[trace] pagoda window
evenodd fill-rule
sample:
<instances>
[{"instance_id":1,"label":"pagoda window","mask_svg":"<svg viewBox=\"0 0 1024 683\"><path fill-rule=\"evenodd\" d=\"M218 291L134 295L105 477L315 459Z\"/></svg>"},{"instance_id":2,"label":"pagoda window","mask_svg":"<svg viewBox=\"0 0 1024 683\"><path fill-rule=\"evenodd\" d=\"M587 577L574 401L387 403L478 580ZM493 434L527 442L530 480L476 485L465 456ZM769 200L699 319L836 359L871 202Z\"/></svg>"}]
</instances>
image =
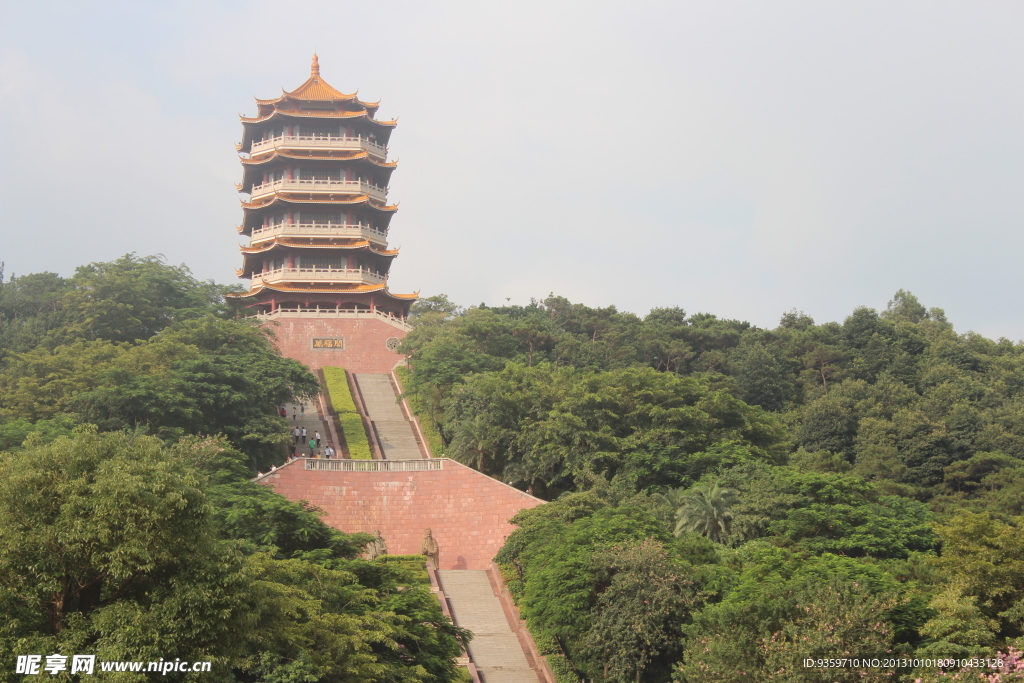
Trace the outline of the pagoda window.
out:
<instances>
[{"instance_id":1,"label":"pagoda window","mask_svg":"<svg viewBox=\"0 0 1024 683\"><path fill-rule=\"evenodd\" d=\"M341 212L312 212L302 211L300 214L300 222L306 224L326 225L337 224L342 224L344 221Z\"/></svg>"},{"instance_id":2,"label":"pagoda window","mask_svg":"<svg viewBox=\"0 0 1024 683\"><path fill-rule=\"evenodd\" d=\"M284 224L285 220L285 216L282 212L282 214L276 214L269 217L268 222L269 226L276 226Z\"/></svg>"},{"instance_id":3,"label":"pagoda window","mask_svg":"<svg viewBox=\"0 0 1024 683\"><path fill-rule=\"evenodd\" d=\"M267 129L263 133L263 140L273 139L274 138L281 137L284 133L284 126L279 126Z\"/></svg>"},{"instance_id":4,"label":"pagoda window","mask_svg":"<svg viewBox=\"0 0 1024 683\"><path fill-rule=\"evenodd\" d=\"M267 173L267 181L271 182L283 180L285 177L285 173L284 169L276 169L278 170L271 171Z\"/></svg>"},{"instance_id":5,"label":"pagoda window","mask_svg":"<svg viewBox=\"0 0 1024 683\"><path fill-rule=\"evenodd\" d=\"M269 262L269 270L278 270L284 268L285 264L285 260L282 256L281 258L274 259Z\"/></svg>"},{"instance_id":6,"label":"pagoda window","mask_svg":"<svg viewBox=\"0 0 1024 683\"><path fill-rule=\"evenodd\" d=\"M309 269L309 268L324 269L341 269L345 267L342 261L342 256L338 255L324 254L316 254L314 255L301 255L298 259L300 268Z\"/></svg>"},{"instance_id":7,"label":"pagoda window","mask_svg":"<svg viewBox=\"0 0 1024 683\"><path fill-rule=\"evenodd\" d=\"M317 138L332 138L341 137L340 126L328 126L320 125L302 124L300 127L300 135L303 136Z\"/></svg>"},{"instance_id":8,"label":"pagoda window","mask_svg":"<svg viewBox=\"0 0 1024 683\"><path fill-rule=\"evenodd\" d=\"M334 181L338 181L342 180L342 171L339 169L319 169L301 168L299 171L299 178L303 180Z\"/></svg>"}]
</instances>

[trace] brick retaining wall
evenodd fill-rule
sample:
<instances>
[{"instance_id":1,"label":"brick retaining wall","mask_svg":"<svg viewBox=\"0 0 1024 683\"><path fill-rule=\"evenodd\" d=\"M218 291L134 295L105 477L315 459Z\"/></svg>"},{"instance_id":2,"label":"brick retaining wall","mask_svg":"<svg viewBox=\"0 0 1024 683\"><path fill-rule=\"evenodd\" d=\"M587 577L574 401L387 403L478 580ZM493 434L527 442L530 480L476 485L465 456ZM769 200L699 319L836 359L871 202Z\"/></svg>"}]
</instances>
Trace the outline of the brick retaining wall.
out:
<instances>
[{"instance_id":1,"label":"brick retaining wall","mask_svg":"<svg viewBox=\"0 0 1024 683\"><path fill-rule=\"evenodd\" d=\"M418 554L426 528L430 528L440 546L440 569L489 569L491 561L515 526L507 522L519 511L541 505L543 501L451 460L444 460L441 470L397 472L312 471L304 469L304 460L296 460L259 480L291 500L306 500L325 511L324 522L344 532L381 532L390 554Z\"/></svg>"},{"instance_id":2,"label":"brick retaining wall","mask_svg":"<svg viewBox=\"0 0 1024 683\"><path fill-rule=\"evenodd\" d=\"M388 349L387 342L390 338L403 339L407 333L381 320L371 318L365 319L331 318L280 318L263 324L276 335L276 345L283 356L297 360L314 370L327 366L338 366L354 373L389 373L405 357ZM344 348L313 348L313 339L344 339Z\"/></svg>"}]
</instances>

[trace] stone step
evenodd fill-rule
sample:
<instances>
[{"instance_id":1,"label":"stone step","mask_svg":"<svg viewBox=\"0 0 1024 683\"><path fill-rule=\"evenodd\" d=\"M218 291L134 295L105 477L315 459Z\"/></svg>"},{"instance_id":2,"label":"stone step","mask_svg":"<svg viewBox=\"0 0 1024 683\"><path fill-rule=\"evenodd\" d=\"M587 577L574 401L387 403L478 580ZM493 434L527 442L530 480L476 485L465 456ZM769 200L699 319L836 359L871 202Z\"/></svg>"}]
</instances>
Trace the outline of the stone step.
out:
<instances>
[{"instance_id":1,"label":"stone step","mask_svg":"<svg viewBox=\"0 0 1024 683\"><path fill-rule=\"evenodd\" d=\"M537 683L538 679L535 673L532 669L511 669L489 668L485 670L478 670L480 674L482 683Z\"/></svg>"},{"instance_id":2,"label":"stone step","mask_svg":"<svg viewBox=\"0 0 1024 683\"><path fill-rule=\"evenodd\" d=\"M388 375L382 374L356 374L355 377L368 412L373 420L391 420L402 421L406 418L397 402L397 397Z\"/></svg>"},{"instance_id":3,"label":"stone step","mask_svg":"<svg viewBox=\"0 0 1024 683\"><path fill-rule=\"evenodd\" d=\"M487 572L482 570L443 570L438 572L440 583L451 606L454 619L456 624L473 632L474 636L469 645L469 653L484 683L538 683L537 675L531 668L517 636L510 626L498 597L494 592Z\"/></svg>"},{"instance_id":4,"label":"stone step","mask_svg":"<svg viewBox=\"0 0 1024 683\"><path fill-rule=\"evenodd\" d=\"M286 404L290 444L294 443L294 439L291 435L292 427L307 428L307 436L304 440L300 439L296 449L298 456L309 456L308 440L318 431L322 437L319 451L321 455L330 437L326 425L320 419L315 403L304 403L304 412L299 412L303 404L295 403ZM339 444L332 444L337 452Z\"/></svg>"},{"instance_id":5,"label":"stone step","mask_svg":"<svg viewBox=\"0 0 1024 683\"><path fill-rule=\"evenodd\" d=\"M369 418L373 423L380 441L386 459L395 460L419 459L423 457L412 425L406 418L397 401L397 396L388 374L377 374L357 373L355 378Z\"/></svg>"}]
</instances>

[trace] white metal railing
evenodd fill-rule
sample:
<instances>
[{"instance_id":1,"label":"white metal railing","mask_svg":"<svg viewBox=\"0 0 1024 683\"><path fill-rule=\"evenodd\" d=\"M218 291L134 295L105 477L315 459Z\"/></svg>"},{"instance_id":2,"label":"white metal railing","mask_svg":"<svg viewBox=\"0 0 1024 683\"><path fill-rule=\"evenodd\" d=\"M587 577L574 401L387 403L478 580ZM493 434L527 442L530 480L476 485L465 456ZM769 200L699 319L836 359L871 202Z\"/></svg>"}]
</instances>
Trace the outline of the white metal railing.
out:
<instances>
[{"instance_id":1,"label":"white metal railing","mask_svg":"<svg viewBox=\"0 0 1024 683\"><path fill-rule=\"evenodd\" d=\"M254 185L250 192L251 199L278 191L321 192L332 192L365 194L380 201L385 201L387 189L365 181L357 180L353 181L345 180L315 179L296 179L292 178L269 181L258 185Z\"/></svg>"},{"instance_id":2,"label":"white metal railing","mask_svg":"<svg viewBox=\"0 0 1024 683\"><path fill-rule=\"evenodd\" d=\"M375 309L345 309L325 308L321 309L311 308L277 308L274 312L262 313L247 317L262 320L275 320L281 318L329 318L376 319L382 320L403 331L410 331L414 327L403 319L381 310Z\"/></svg>"},{"instance_id":3,"label":"white metal railing","mask_svg":"<svg viewBox=\"0 0 1024 683\"><path fill-rule=\"evenodd\" d=\"M363 224L313 223L282 223L254 229L250 235L253 240L280 235L311 236L358 236L379 241L386 241L386 233Z\"/></svg>"},{"instance_id":4,"label":"white metal railing","mask_svg":"<svg viewBox=\"0 0 1024 683\"><path fill-rule=\"evenodd\" d=\"M267 282L277 282L283 280L294 280L317 281L327 280L351 282L366 282L378 285L386 280L386 276L361 268L353 269L305 267L298 268L282 268L254 273L252 277L252 285Z\"/></svg>"},{"instance_id":5,"label":"white metal railing","mask_svg":"<svg viewBox=\"0 0 1024 683\"><path fill-rule=\"evenodd\" d=\"M304 148L350 150L354 149L366 151L382 158L386 157L387 149L382 145L363 137L338 137L282 135L252 142L250 153L257 153L271 149L284 148Z\"/></svg>"},{"instance_id":6,"label":"white metal railing","mask_svg":"<svg viewBox=\"0 0 1024 683\"><path fill-rule=\"evenodd\" d=\"M305 470L338 471L374 472L397 472L441 470L446 459L414 460L358 460L336 459L319 459L305 458Z\"/></svg>"}]
</instances>

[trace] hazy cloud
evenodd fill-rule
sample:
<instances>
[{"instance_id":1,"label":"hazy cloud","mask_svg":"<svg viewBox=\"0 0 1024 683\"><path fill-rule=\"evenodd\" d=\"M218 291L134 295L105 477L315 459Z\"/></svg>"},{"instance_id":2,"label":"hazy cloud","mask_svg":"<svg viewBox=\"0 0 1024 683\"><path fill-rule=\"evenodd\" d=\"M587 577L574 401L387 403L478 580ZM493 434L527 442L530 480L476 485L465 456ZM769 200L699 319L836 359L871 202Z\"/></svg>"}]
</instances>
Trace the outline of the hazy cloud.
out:
<instances>
[{"instance_id":1,"label":"hazy cloud","mask_svg":"<svg viewBox=\"0 0 1024 683\"><path fill-rule=\"evenodd\" d=\"M960 329L1024 338L1018 257L1024 244L1023 46L1017 35L1024 13L1019 3L858 2L520 3L418 2L232 2L94 3L13 3L0 34L0 252L9 272L60 271L134 250L188 263L199 276L230 282L239 260L234 227L241 215L232 183L241 176L232 145L241 136L236 114L253 112L252 95L271 96L304 81L311 52L318 49L324 77L338 88L382 101L381 116L401 116L391 153L401 160L390 195L402 203L391 236L403 248L390 284L394 291L445 292L461 303L523 301L552 291L594 305L614 305L641 313L653 306L676 305L773 326L782 312L796 306L820 320L840 319L858 305L882 306L898 287L913 290L926 305L944 307Z\"/></svg>"}]
</instances>

